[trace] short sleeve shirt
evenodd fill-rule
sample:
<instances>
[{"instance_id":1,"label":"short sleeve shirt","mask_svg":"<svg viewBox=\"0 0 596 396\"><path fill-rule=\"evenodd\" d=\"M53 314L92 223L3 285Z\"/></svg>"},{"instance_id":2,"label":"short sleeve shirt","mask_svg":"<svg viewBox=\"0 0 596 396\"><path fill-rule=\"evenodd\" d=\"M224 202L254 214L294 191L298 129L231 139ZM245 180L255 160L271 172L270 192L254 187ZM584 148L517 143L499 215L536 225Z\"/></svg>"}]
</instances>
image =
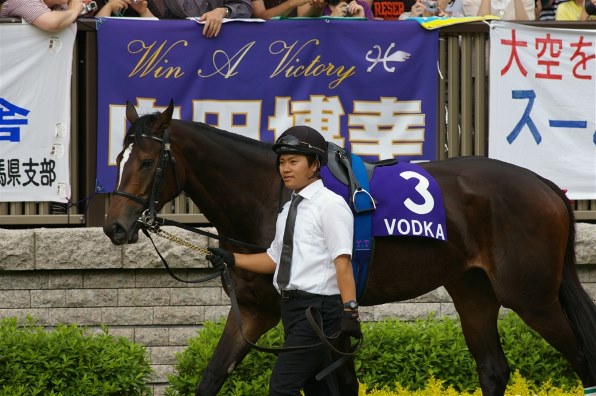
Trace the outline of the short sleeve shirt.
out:
<instances>
[{"instance_id":1,"label":"short sleeve shirt","mask_svg":"<svg viewBox=\"0 0 596 396\"><path fill-rule=\"evenodd\" d=\"M0 13L0 17L19 17L29 23L31 23L40 16L52 10L41 0L7 0L1 8ZM52 9L66 9L65 7L57 6Z\"/></svg>"},{"instance_id":2,"label":"short sleeve shirt","mask_svg":"<svg viewBox=\"0 0 596 396\"><path fill-rule=\"evenodd\" d=\"M291 290L300 290L321 295L330 295L339 294L335 266L332 261L342 254L351 256L353 241L353 215L345 200L324 186L320 179L300 191L300 195L304 198L297 207L297 214L294 229L294 235L290 282L286 289ZM279 264L283 243L283 236L290 203L288 201L284 206L277 219L275 237L267 253L275 263ZM274 275L274 286L279 290L277 283L278 266Z\"/></svg>"}]
</instances>

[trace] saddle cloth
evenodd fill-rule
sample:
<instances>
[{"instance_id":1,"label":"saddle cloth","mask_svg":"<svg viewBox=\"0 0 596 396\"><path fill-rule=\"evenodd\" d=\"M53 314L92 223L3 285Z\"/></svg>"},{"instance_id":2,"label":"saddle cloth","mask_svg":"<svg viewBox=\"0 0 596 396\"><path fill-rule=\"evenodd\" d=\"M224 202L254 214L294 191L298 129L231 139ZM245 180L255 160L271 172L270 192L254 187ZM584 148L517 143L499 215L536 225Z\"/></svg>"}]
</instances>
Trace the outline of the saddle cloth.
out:
<instances>
[{"instance_id":1,"label":"saddle cloth","mask_svg":"<svg viewBox=\"0 0 596 396\"><path fill-rule=\"evenodd\" d=\"M372 223L372 236L419 236L442 240L446 240L446 222L444 204L440 188L437 182L428 172L418 165L405 162L401 163L383 161L379 163L365 163L366 176L358 175L359 179L363 177L369 177L364 182L370 186L368 192L374 201L376 207L372 211L371 219ZM326 187L343 197L354 210L353 201L354 192L350 187L354 182L349 182L350 174L337 175L341 167L335 164L336 158L330 155L327 166L321 170L321 176ZM358 160L357 156L353 155L352 162ZM358 217L358 210L353 211Z\"/></svg>"},{"instance_id":2,"label":"saddle cloth","mask_svg":"<svg viewBox=\"0 0 596 396\"><path fill-rule=\"evenodd\" d=\"M442 240L446 240L446 225L444 205L440 189L435 179L420 166L408 163L397 163L393 160L376 163L365 163L356 155L348 153L330 142L328 164L321 169L321 177L326 187L343 197L354 212L354 245L352 257L352 264L358 300L363 295L366 288L374 242L373 236L420 236Z\"/></svg>"}]
</instances>

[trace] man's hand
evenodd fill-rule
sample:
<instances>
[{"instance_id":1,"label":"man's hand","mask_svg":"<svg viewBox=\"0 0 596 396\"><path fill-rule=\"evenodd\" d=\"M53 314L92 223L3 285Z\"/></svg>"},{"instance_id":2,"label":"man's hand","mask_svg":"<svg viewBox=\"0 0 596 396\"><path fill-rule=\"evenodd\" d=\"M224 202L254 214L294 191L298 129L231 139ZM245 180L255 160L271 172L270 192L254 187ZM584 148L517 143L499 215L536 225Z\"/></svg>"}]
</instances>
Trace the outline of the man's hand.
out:
<instances>
[{"instance_id":1,"label":"man's hand","mask_svg":"<svg viewBox=\"0 0 596 396\"><path fill-rule=\"evenodd\" d=\"M341 322L341 332L348 336L359 338L363 336L361 332L358 311L357 309L355 310L344 310Z\"/></svg>"},{"instance_id":2,"label":"man's hand","mask_svg":"<svg viewBox=\"0 0 596 396\"><path fill-rule=\"evenodd\" d=\"M149 9L147 0L140 0L136 2L132 1L130 4L131 8L135 10L138 13L140 17L154 17L154 16Z\"/></svg>"},{"instance_id":3,"label":"man's hand","mask_svg":"<svg viewBox=\"0 0 596 396\"><path fill-rule=\"evenodd\" d=\"M220 7L205 13L199 18L199 22L205 22L203 30L203 35L209 38L213 37L217 37L221 29L223 22L223 18L226 16L227 12L226 8Z\"/></svg>"},{"instance_id":4,"label":"man's hand","mask_svg":"<svg viewBox=\"0 0 596 396\"><path fill-rule=\"evenodd\" d=\"M75 12L77 16L81 14L81 12L85 9L85 5L82 0L70 0L68 3L69 12L71 10Z\"/></svg>"},{"instance_id":5,"label":"man's hand","mask_svg":"<svg viewBox=\"0 0 596 396\"><path fill-rule=\"evenodd\" d=\"M235 261L234 254L227 250L219 248L208 248L208 250L211 254L207 255L206 259L210 261L212 266L216 269L223 270L225 264L229 267L233 267L235 265Z\"/></svg>"},{"instance_id":6,"label":"man's hand","mask_svg":"<svg viewBox=\"0 0 596 396\"><path fill-rule=\"evenodd\" d=\"M110 0L97 12L96 16L100 17L101 16L110 16L114 13L123 12L128 8L130 0Z\"/></svg>"}]
</instances>

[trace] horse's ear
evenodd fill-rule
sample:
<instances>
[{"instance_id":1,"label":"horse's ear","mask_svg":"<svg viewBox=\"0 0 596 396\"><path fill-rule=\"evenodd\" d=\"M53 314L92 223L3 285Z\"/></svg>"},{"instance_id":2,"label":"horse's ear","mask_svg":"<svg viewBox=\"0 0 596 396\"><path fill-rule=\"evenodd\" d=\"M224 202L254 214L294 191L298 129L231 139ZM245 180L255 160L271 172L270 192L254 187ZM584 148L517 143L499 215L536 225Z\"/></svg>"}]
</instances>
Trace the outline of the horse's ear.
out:
<instances>
[{"instance_id":1,"label":"horse's ear","mask_svg":"<svg viewBox=\"0 0 596 396\"><path fill-rule=\"evenodd\" d=\"M138 118L138 114L133 104L128 101L126 103L126 117L127 119L131 124L135 122Z\"/></svg>"},{"instance_id":2,"label":"horse's ear","mask_svg":"<svg viewBox=\"0 0 596 396\"><path fill-rule=\"evenodd\" d=\"M174 103L172 98L169 105L158 117L157 124L160 130L164 130L169 127L173 115L174 107Z\"/></svg>"}]
</instances>

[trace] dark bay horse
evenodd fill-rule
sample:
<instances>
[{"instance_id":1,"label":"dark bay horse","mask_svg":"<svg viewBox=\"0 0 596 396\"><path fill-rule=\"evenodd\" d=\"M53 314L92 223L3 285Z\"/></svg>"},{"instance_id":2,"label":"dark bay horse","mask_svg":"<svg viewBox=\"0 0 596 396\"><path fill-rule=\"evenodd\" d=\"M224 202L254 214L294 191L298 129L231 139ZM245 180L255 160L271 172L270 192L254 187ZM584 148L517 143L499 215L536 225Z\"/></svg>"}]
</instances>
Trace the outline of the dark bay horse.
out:
<instances>
[{"instance_id":1,"label":"dark bay horse","mask_svg":"<svg viewBox=\"0 0 596 396\"><path fill-rule=\"evenodd\" d=\"M475 360L483 395L503 395L510 372L497 332L498 313L501 305L514 311L569 361L586 388L596 386L596 307L579 282L575 262L575 222L572 209L564 194L551 182L526 169L502 162L481 157L465 157L421 164L437 180L444 196L448 242L418 237L375 238L375 248L368 285L360 303L365 306L410 299L444 286L450 295L460 318L467 345ZM130 103L126 113L131 126L126 135L124 149L118 157L119 175L117 190L124 193L112 197L103 230L116 245L137 241L138 221L152 192L166 128L175 165L170 161L160 185L156 210L184 190L220 234L260 246L268 246L273 237L276 217L281 203L288 199L288 191L281 195L282 185L275 165L276 159L270 145L217 129L201 123L172 120L173 103L164 112L140 117ZM279 322L280 316L280 299L272 284L272 277L231 269L246 336L252 343ZM222 335L197 389L197 395L215 395L229 374L251 349L230 315ZM354 394L355 379L353 374L342 377L345 394Z\"/></svg>"}]
</instances>

